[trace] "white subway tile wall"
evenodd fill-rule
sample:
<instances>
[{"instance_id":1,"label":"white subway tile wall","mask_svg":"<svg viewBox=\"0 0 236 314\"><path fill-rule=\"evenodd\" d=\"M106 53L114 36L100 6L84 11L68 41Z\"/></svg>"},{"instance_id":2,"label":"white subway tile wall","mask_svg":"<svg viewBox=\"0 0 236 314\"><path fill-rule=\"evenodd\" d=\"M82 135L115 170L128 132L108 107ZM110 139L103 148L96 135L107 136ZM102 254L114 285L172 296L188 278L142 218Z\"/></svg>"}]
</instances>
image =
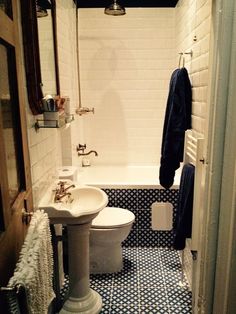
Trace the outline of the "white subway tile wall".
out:
<instances>
[{"instance_id":1,"label":"white subway tile wall","mask_svg":"<svg viewBox=\"0 0 236 314\"><path fill-rule=\"evenodd\" d=\"M34 204L36 207L38 203L42 194L52 181L56 174L56 169L61 163L60 139L60 135L56 129L40 129L37 133L32 125L28 125L29 148L30 154L31 171L33 190ZM29 112L28 115L32 115Z\"/></svg>"},{"instance_id":2,"label":"white subway tile wall","mask_svg":"<svg viewBox=\"0 0 236 314\"><path fill-rule=\"evenodd\" d=\"M56 129L40 129L37 133L33 126L35 119L28 109L27 117L29 144L31 168L32 180L33 185L34 203L36 207L45 190L55 177L57 167L61 166L63 161L65 165L71 163L71 135L69 131L71 128L58 130ZM73 0L57 0L56 4L57 14L58 51L59 57L59 68L60 80L61 96L70 96L70 105L75 107L77 96L77 71L74 60L75 60L75 35L76 31L75 16L75 7ZM40 115L35 118L42 118Z\"/></svg>"},{"instance_id":3,"label":"white subway tile wall","mask_svg":"<svg viewBox=\"0 0 236 314\"><path fill-rule=\"evenodd\" d=\"M206 136L207 128L206 122L207 120L207 101L209 76L208 78L209 60L210 36L211 8L211 0L179 0L176 10L176 47L177 51L176 55L180 52L192 51L193 53L192 58L186 54L185 61L185 65L189 72L192 85L193 96L192 107L192 128L198 133ZM183 252L183 268L190 286L192 289L192 254L187 243L187 245Z\"/></svg>"},{"instance_id":4,"label":"white subway tile wall","mask_svg":"<svg viewBox=\"0 0 236 314\"><path fill-rule=\"evenodd\" d=\"M176 46L177 50L176 57L179 52L192 51L193 53L192 58L186 54L185 61L185 65L189 72L192 84L193 90L192 115L192 128L197 132L201 134L206 134L207 102L209 77L208 73L209 65L210 31L211 19L211 0L203 0L199 1L195 0L179 0L176 9Z\"/></svg>"},{"instance_id":5,"label":"white subway tile wall","mask_svg":"<svg viewBox=\"0 0 236 314\"><path fill-rule=\"evenodd\" d=\"M180 0L176 9L155 9L127 8L127 15L120 17L114 17L103 15L103 9L79 9L79 31L81 91L82 105L86 107L95 107L95 115L90 114L82 117L77 116L69 128L61 130L41 129L37 134L32 127L34 119L28 112L28 124L33 186L36 192L35 200L39 199L45 185L55 172L57 166L62 164L67 165L79 163L75 147L80 142L87 142L87 149L94 149L98 151L98 157L91 157L93 163L102 164L154 164L159 163L162 132L170 76L172 72L178 65L178 52L192 50L193 57L186 56L185 65L189 71L193 88L193 127L197 132L204 133L205 129L207 106L208 80L208 67L211 9L211 0ZM74 2L65 0L57 0L57 21L59 66L61 90L61 96L70 96L70 110L73 114L78 104L78 83L77 79L75 30L76 24ZM198 41L193 41L195 35Z\"/></svg>"},{"instance_id":6,"label":"white subway tile wall","mask_svg":"<svg viewBox=\"0 0 236 314\"><path fill-rule=\"evenodd\" d=\"M79 9L80 64L82 99L84 106L95 106L95 115L89 115L84 119L85 135L85 140L89 148L97 150L98 157L92 161L97 164L159 164L162 131L169 81L170 77L175 65L175 9L155 9L127 8L127 15L120 17L105 16L102 9Z\"/></svg>"},{"instance_id":7,"label":"white subway tile wall","mask_svg":"<svg viewBox=\"0 0 236 314\"><path fill-rule=\"evenodd\" d=\"M72 115L75 111L75 109L78 105L78 84L76 48L76 9L73 0L56 0L57 18L58 49L59 63L60 84L61 96L67 96L70 98L69 105L69 111ZM78 117L75 117L77 122L73 122L68 128L61 130L62 154L62 165L70 165L73 163L72 159L75 153L75 150L73 146L73 141L77 143L79 135L78 128Z\"/></svg>"},{"instance_id":8,"label":"white subway tile wall","mask_svg":"<svg viewBox=\"0 0 236 314\"><path fill-rule=\"evenodd\" d=\"M170 77L173 70L178 66L179 58L178 52L193 51L193 57L185 55L185 65L189 71L193 89L193 105L192 126L199 133L204 133L205 127L208 80L208 68L211 8L210 1L180 0L177 8L166 9L160 8L128 8L126 16L118 17L107 16L103 14L103 9L79 9L80 73L81 78L82 102L85 107L95 106L95 115L85 116L84 121L84 137L88 147L98 151L98 158L92 160L97 164L142 164L147 165L159 163L162 133ZM194 42L194 35L198 39Z\"/></svg>"}]
</instances>

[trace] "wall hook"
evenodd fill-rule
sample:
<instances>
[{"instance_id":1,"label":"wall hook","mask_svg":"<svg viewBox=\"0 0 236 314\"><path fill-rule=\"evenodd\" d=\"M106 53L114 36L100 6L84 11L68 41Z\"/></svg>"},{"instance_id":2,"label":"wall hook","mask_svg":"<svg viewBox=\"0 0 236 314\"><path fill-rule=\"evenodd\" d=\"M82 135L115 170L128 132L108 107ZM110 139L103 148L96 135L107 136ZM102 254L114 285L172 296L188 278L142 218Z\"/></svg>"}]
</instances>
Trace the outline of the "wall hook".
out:
<instances>
[{"instance_id":1,"label":"wall hook","mask_svg":"<svg viewBox=\"0 0 236 314\"><path fill-rule=\"evenodd\" d=\"M189 51L184 52L184 55L190 55L192 58L193 54L193 51L191 50Z\"/></svg>"},{"instance_id":2,"label":"wall hook","mask_svg":"<svg viewBox=\"0 0 236 314\"><path fill-rule=\"evenodd\" d=\"M183 55L183 52L180 52L179 55L179 60L178 67L180 68Z\"/></svg>"}]
</instances>

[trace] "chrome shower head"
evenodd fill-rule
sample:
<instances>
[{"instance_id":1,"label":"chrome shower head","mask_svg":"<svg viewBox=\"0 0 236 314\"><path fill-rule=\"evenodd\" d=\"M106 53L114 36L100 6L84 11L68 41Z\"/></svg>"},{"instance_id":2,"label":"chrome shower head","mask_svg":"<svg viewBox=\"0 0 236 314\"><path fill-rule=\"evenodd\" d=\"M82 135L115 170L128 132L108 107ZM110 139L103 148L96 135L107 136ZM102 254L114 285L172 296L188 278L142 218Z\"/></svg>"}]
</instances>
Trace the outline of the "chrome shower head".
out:
<instances>
[{"instance_id":1,"label":"chrome shower head","mask_svg":"<svg viewBox=\"0 0 236 314\"><path fill-rule=\"evenodd\" d=\"M117 16L125 15L126 13L125 8L123 7L119 4L118 4L116 0L114 0L114 2L112 4L105 8L104 13L108 15Z\"/></svg>"}]
</instances>

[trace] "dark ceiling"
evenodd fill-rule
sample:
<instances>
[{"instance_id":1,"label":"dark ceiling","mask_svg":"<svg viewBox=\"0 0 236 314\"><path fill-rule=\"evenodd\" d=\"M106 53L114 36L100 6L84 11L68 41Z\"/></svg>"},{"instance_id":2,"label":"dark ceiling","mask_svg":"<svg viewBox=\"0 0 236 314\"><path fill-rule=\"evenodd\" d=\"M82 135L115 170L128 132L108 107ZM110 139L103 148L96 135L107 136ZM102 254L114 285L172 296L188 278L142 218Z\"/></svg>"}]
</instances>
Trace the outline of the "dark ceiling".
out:
<instances>
[{"instance_id":1,"label":"dark ceiling","mask_svg":"<svg viewBox=\"0 0 236 314\"><path fill-rule=\"evenodd\" d=\"M130 7L175 7L178 1L179 0L117 0L117 2L127 8ZM78 8L104 8L108 6L108 5L112 3L112 0L78 0L77 3Z\"/></svg>"}]
</instances>

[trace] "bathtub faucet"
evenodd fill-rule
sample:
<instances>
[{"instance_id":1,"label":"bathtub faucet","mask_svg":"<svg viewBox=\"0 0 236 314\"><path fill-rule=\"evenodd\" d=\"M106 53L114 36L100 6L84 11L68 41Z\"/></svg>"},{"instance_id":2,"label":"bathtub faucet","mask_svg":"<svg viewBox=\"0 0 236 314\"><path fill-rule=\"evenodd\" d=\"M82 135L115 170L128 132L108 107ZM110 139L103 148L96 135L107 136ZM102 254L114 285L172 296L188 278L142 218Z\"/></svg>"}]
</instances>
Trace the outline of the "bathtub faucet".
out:
<instances>
[{"instance_id":1,"label":"bathtub faucet","mask_svg":"<svg viewBox=\"0 0 236 314\"><path fill-rule=\"evenodd\" d=\"M94 150L90 150L89 152L85 153L86 145L87 144L78 144L77 148L76 149L78 153L78 156L87 156L91 154L92 153L96 154L94 155L97 156L98 156L98 153Z\"/></svg>"},{"instance_id":2,"label":"bathtub faucet","mask_svg":"<svg viewBox=\"0 0 236 314\"><path fill-rule=\"evenodd\" d=\"M94 150L90 150L89 152L85 153L84 152L82 153L78 152L78 156L87 156L91 154L92 153L94 153L96 157L97 155L98 157L98 153Z\"/></svg>"}]
</instances>

